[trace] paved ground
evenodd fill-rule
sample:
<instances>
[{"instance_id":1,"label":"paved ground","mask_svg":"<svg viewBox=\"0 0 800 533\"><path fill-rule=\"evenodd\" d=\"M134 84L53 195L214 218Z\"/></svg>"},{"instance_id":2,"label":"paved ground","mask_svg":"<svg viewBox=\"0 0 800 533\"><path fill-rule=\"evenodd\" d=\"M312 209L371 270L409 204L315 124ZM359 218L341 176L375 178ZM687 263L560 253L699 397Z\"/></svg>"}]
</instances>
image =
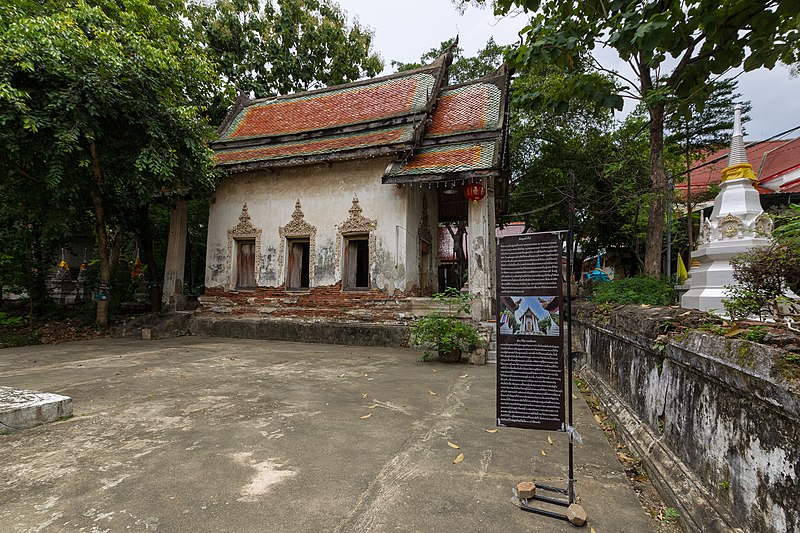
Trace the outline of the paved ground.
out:
<instances>
[{"instance_id":1,"label":"paved ground","mask_svg":"<svg viewBox=\"0 0 800 533\"><path fill-rule=\"evenodd\" d=\"M74 418L0 437L0 532L77 531L383 532L388 531L420 532L573 531L569 524L518 510L511 501L513 485L529 479L563 485L566 474L566 442L564 434L505 428L491 434L483 430L494 428L495 368L417 362L418 351L194 337L158 341L106 340L0 350L0 385L65 394L74 398ZM577 489L595 532L651 532L651 526L605 438L582 399L576 404L576 425L585 442L576 448ZM465 457L462 463L452 464L460 451ZM448 446L448 440L462 446L459 451Z\"/></svg>"}]
</instances>

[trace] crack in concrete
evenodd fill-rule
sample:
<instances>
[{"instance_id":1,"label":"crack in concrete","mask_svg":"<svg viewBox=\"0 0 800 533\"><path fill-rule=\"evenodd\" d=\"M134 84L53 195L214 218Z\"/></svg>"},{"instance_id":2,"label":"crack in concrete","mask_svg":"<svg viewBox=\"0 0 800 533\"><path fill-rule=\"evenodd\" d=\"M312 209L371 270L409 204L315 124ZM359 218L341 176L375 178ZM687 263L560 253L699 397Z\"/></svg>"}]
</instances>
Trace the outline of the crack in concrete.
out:
<instances>
[{"instance_id":1,"label":"crack in concrete","mask_svg":"<svg viewBox=\"0 0 800 533\"><path fill-rule=\"evenodd\" d=\"M453 384L444 400L445 409L438 413L431 414L417 425L417 432L404 441L399 451L384 465L359 498L354 507L335 529L334 533L368 532L376 530L380 512L386 508L401 492L400 482L413 479L422 473L419 468L414 468L413 463L420 453L430 452L430 448L426 445L432 438L444 434L451 427L448 422L453 418L459 408L463 407L462 397L470 387L469 381L459 380ZM419 431L426 427L427 431Z\"/></svg>"}]
</instances>

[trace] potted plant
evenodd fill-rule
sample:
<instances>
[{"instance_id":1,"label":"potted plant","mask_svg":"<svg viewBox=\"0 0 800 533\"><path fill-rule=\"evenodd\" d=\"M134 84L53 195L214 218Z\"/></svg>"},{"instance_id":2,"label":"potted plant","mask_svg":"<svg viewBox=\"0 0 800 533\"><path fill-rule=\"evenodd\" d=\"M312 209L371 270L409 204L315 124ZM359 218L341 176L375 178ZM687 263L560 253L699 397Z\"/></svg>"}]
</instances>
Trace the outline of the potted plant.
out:
<instances>
[{"instance_id":1,"label":"potted plant","mask_svg":"<svg viewBox=\"0 0 800 533\"><path fill-rule=\"evenodd\" d=\"M411 327L411 345L436 350L440 361L454 363L459 361L463 351L479 344L480 340L476 329L470 324L456 317L459 312L467 313L469 309L469 301L472 295L464 294L453 288L449 288L443 293L434 294L433 298L447 304L448 310L447 315L437 312L417 320ZM426 360L431 357L431 353L426 351L422 360Z\"/></svg>"}]
</instances>

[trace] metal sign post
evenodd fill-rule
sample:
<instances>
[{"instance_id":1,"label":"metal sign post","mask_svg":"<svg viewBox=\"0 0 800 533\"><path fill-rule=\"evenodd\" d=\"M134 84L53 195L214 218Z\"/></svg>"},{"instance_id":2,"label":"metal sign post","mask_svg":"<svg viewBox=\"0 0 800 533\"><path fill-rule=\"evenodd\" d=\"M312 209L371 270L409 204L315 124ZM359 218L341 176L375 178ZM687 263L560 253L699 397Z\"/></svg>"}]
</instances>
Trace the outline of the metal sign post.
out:
<instances>
[{"instance_id":1,"label":"metal sign post","mask_svg":"<svg viewBox=\"0 0 800 533\"><path fill-rule=\"evenodd\" d=\"M522 510L582 525L586 515L581 507L577 513L585 517L576 519L576 504L573 449L575 433L573 426L571 331L572 327L571 284L573 236L571 224L568 231L523 234L498 239L497 324L497 425L566 432L569 436L568 451L568 477L565 489L536 483L530 497L519 496ZM566 514L533 506L533 501L569 508ZM561 257L566 244L566 298L562 293L564 282ZM562 331L566 311L566 337ZM553 493L545 497L540 492ZM565 244L561 238L567 233Z\"/></svg>"}]
</instances>

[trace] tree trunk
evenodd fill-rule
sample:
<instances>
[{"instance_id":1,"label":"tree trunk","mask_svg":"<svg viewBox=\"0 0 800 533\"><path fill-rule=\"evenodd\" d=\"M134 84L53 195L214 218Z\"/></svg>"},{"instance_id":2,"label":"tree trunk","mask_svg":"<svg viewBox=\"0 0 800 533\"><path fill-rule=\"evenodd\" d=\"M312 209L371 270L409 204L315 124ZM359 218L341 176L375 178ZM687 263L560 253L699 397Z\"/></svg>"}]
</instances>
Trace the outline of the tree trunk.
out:
<instances>
[{"instance_id":1,"label":"tree trunk","mask_svg":"<svg viewBox=\"0 0 800 533\"><path fill-rule=\"evenodd\" d=\"M29 309L29 322L42 317L44 308L48 295L46 283L47 267L47 262L42 247L42 233L41 228L36 222L28 224L28 228L30 239L30 251L28 273Z\"/></svg>"},{"instance_id":2,"label":"tree trunk","mask_svg":"<svg viewBox=\"0 0 800 533\"><path fill-rule=\"evenodd\" d=\"M105 298L97 301L96 323L104 327L108 325L110 312L110 288L112 276L111 250L107 228L104 202L101 189L102 179L102 173L95 143L90 143L88 149L90 155L92 159L92 184L90 188L90 194L95 212L95 230L98 248L99 262L99 278L100 284L99 293L104 294Z\"/></svg>"},{"instance_id":3,"label":"tree trunk","mask_svg":"<svg viewBox=\"0 0 800 533\"><path fill-rule=\"evenodd\" d=\"M161 309L161 298L160 275L154 251L154 244L151 224L149 216L149 206L145 205L139 208L139 218L142 224L140 233L141 241L144 253L148 276L151 302L151 312L159 312Z\"/></svg>"},{"instance_id":4,"label":"tree trunk","mask_svg":"<svg viewBox=\"0 0 800 533\"><path fill-rule=\"evenodd\" d=\"M650 183L650 207L647 225L647 238L645 249L644 271L648 276L661 277L661 259L663 240L665 205L664 193L667 182L663 159L664 108L664 104L655 104L648 107L650 117L649 130L649 142L650 154L649 161Z\"/></svg>"},{"instance_id":5,"label":"tree trunk","mask_svg":"<svg viewBox=\"0 0 800 533\"><path fill-rule=\"evenodd\" d=\"M694 249L693 224L693 216L692 218L693 209L691 185L691 155L690 157L691 140L687 118L686 133L686 143L685 156L687 183L687 195L686 199L687 221L688 230L687 237L688 258L687 267L691 261L691 254Z\"/></svg>"}]
</instances>

